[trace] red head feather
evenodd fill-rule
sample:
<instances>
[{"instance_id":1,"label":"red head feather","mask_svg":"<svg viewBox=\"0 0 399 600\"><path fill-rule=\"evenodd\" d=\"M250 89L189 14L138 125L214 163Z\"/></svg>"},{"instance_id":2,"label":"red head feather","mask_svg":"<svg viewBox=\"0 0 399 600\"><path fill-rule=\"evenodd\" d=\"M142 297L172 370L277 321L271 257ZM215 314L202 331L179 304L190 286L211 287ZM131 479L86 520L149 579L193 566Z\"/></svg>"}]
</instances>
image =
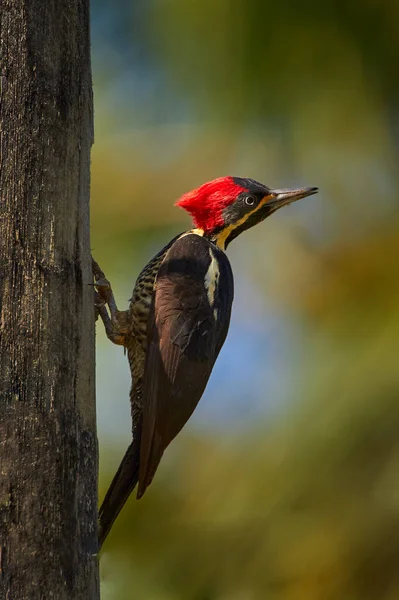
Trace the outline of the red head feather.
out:
<instances>
[{"instance_id":1,"label":"red head feather","mask_svg":"<svg viewBox=\"0 0 399 600\"><path fill-rule=\"evenodd\" d=\"M223 225L223 210L236 199L239 194L244 191L245 188L235 183L233 177L221 177L205 184L183 195L176 203L176 205L185 209L192 215L195 227L202 229L206 232L212 231L215 228Z\"/></svg>"}]
</instances>

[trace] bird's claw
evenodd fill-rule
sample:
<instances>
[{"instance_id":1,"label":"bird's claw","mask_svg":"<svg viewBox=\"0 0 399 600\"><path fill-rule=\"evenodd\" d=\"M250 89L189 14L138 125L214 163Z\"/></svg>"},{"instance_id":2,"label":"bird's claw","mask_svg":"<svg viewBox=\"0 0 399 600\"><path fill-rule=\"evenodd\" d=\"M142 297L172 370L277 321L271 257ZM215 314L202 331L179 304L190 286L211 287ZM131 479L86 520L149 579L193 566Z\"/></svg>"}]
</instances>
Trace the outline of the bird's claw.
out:
<instances>
[{"instance_id":1,"label":"bird's claw","mask_svg":"<svg viewBox=\"0 0 399 600\"><path fill-rule=\"evenodd\" d=\"M95 288L94 294L95 316L96 321L100 315L103 322L108 338L115 343L120 345L124 345L125 337L121 329L119 321L122 314L117 308L110 283L96 261L92 258L92 267L94 282L90 284ZM109 310L108 314L107 306Z\"/></svg>"},{"instance_id":2,"label":"bird's claw","mask_svg":"<svg viewBox=\"0 0 399 600\"><path fill-rule=\"evenodd\" d=\"M96 300L101 299L103 305L112 303L113 299L113 295L111 286L109 281L104 278L96 280L93 284L96 290L96 297L95 295Z\"/></svg>"},{"instance_id":3,"label":"bird's claw","mask_svg":"<svg viewBox=\"0 0 399 600\"><path fill-rule=\"evenodd\" d=\"M95 281L93 285L97 288L103 288L108 290L112 289L111 288L110 282L107 279L103 278L100 278Z\"/></svg>"},{"instance_id":4,"label":"bird's claw","mask_svg":"<svg viewBox=\"0 0 399 600\"><path fill-rule=\"evenodd\" d=\"M106 304L106 302L99 292L96 289L94 292L94 303L97 308L101 308L105 306Z\"/></svg>"},{"instance_id":5,"label":"bird's claw","mask_svg":"<svg viewBox=\"0 0 399 600\"><path fill-rule=\"evenodd\" d=\"M104 273L96 261L95 261L93 257L92 258L92 270L95 281L103 279L105 279L105 275Z\"/></svg>"}]
</instances>

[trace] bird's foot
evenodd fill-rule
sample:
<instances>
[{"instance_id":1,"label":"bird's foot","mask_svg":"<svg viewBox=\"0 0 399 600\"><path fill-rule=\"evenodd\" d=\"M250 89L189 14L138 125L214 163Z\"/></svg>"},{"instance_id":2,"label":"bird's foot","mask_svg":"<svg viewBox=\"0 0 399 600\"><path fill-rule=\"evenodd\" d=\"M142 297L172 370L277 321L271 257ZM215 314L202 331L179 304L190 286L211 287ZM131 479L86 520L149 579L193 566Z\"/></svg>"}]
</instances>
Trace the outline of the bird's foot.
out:
<instances>
[{"instance_id":1,"label":"bird's foot","mask_svg":"<svg viewBox=\"0 0 399 600\"><path fill-rule=\"evenodd\" d=\"M104 273L101 269L96 261L92 258L92 267L93 271L94 281L93 285L95 286L98 296L97 300L101 300L104 305L108 305L111 313L111 319L118 311L112 290L110 282L106 278Z\"/></svg>"},{"instance_id":2,"label":"bird's foot","mask_svg":"<svg viewBox=\"0 0 399 600\"><path fill-rule=\"evenodd\" d=\"M92 258L92 267L94 279L94 283L92 284L95 288L95 308L96 320L99 315L103 322L107 336L113 343L120 345L125 345L125 337L126 331L121 325L122 317L127 311L122 312L118 310L112 290L111 284L106 278L104 273L101 269L96 261ZM108 314L107 306L109 310Z\"/></svg>"}]
</instances>

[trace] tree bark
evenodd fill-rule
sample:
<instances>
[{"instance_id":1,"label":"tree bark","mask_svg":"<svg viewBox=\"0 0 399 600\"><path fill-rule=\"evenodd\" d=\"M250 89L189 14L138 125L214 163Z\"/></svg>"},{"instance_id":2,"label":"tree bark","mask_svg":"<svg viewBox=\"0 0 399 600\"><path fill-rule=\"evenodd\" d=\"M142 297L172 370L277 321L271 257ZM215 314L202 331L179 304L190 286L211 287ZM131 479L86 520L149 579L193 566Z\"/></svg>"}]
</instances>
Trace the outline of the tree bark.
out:
<instances>
[{"instance_id":1,"label":"tree bark","mask_svg":"<svg viewBox=\"0 0 399 600\"><path fill-rule=\"evenodd\" d=\"M89 0L0 0L0 451L0 598L6 600L39 599L98 600L97 529L97 449L94 386L94 322L92 281L89 236L89 174L92 137L92 105L89 26Z\"/></svg>"}]
</instances>

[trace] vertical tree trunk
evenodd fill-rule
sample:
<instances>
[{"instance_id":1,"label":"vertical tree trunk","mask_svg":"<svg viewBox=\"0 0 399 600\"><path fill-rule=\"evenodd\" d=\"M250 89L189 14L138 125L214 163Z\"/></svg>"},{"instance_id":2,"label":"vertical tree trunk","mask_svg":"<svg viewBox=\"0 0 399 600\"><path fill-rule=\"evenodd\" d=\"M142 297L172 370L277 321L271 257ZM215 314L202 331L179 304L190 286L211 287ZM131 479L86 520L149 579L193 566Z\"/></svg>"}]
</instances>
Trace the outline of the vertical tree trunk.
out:
<instances>
[{"instance_id":1,"label":"vertical tree trunk","mask_svg":"<svg viewBox=\"0 0 399 600\"><path fill-rule=\"evenodd\" d=\"M87 285L91 280L89 233L89 173L92 136L92 106L89 27L89 0L0 0L0 513L0 599L98 600L97 541L97 446L95 424L93 290Z\"/></svg>"}]
</instances>

